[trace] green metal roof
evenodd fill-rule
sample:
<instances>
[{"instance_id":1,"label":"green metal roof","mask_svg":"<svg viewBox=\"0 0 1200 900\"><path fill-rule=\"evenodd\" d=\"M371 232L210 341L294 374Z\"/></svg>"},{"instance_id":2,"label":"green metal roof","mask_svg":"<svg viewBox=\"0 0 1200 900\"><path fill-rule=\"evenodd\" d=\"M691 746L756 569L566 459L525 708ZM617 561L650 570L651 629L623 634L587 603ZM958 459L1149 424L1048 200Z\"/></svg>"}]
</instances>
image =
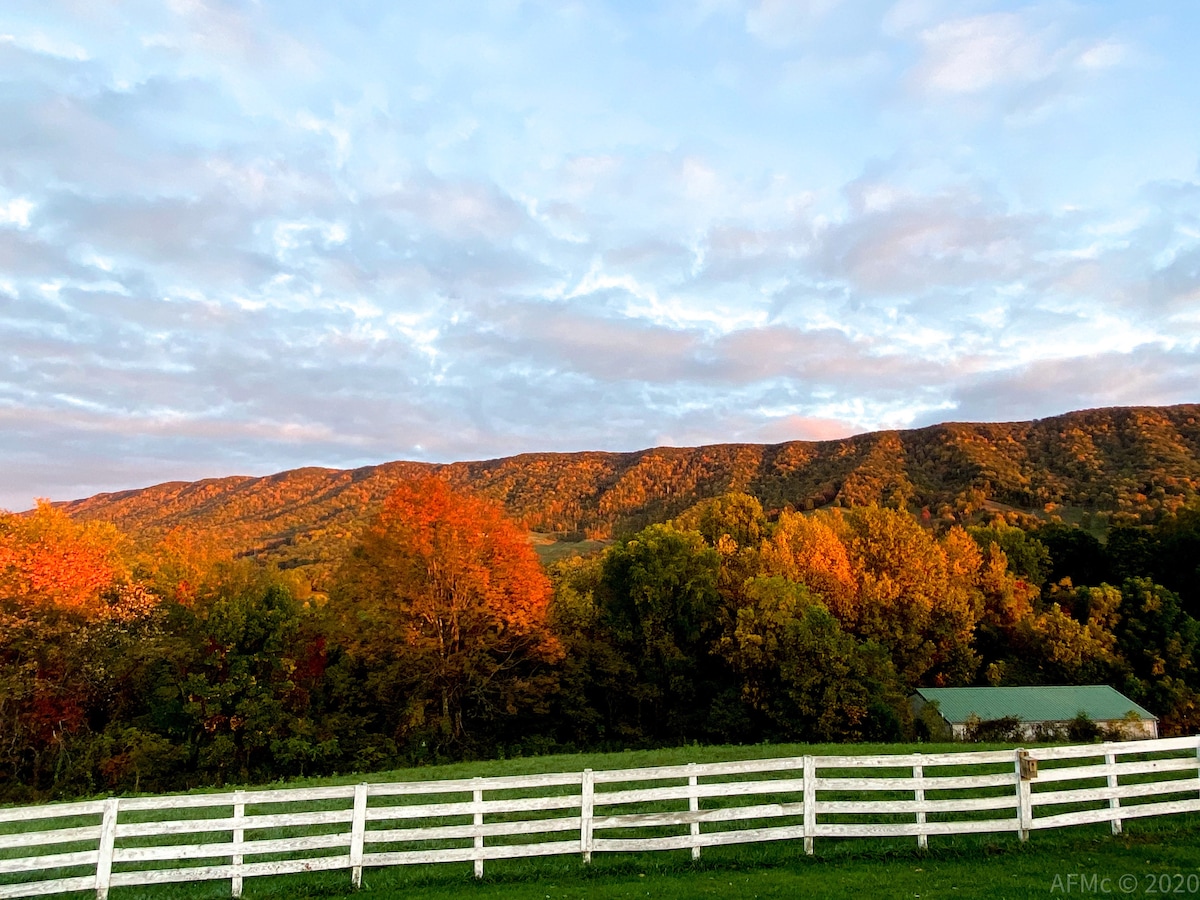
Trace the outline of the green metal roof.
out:
<instances>
[{"instance_id":1,"label":"green metal roof","mask_svg":"<svg viewBox=\"0 0 1200 900\"><path fill-rule=\"evenodd\" d=\"M1108 685L1085 685L1081 686L1029 686L1007 687L920 688L916 693L926 701L937 702L939 714L950 723L963 723L973 714L984 721L1014 716L1024 722L1069 721L1083 711L1094 721L1121 720L1132 710L1140 719L1153 720L1155 716Z\"/></svg>"}]
</instances>

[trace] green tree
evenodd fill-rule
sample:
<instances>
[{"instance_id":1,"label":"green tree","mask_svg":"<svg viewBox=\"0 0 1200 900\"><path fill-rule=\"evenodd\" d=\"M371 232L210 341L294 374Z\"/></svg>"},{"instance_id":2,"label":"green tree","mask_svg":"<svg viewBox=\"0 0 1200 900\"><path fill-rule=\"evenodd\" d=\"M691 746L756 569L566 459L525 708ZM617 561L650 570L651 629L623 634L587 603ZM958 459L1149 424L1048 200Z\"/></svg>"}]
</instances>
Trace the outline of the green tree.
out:
<instances>
[{"instance_id":1,"label":"green tree","mask_svg":"<svg viewBox=\"0 0 1200 900\"><path fill-rule=\"evenodd\" d=\"M1156 529L1158 550L1154 574L1155 580L1178 594L1185 611L1194 618L1200 618L1200 499L1193 499L1191 504L1162 521Z\"/></svg>"},{"instance_id":2,"label":"green tree","mask_svg":"<svg viewBox=\"0 0 1200 900\"><path fill-rule=\"evenodd\" d=\"M993 543L1004 552L1010 571L1019 578L1039 587L1044 583L1051 570L1051 557L1045 545L1039 540L1022 529L1002 523L987 527L979 526L966 529L984 551Z\"/></svg>"},{"instance_id":3,"label":"green tree","mask_svg":"<svg viewBox=\"0 0 1200 900\"><path fill-rule=\"evenodd\" d=\"M733 492L700 502L679 516L672 524L680 531L697 530L711 547L717 547L723 538L731 538L739 548L756 548L762 541L767 525L766 518L761 504L758 499L746 493Z\"/></svg>"},{"instance_id":4,"label":"green tree","mask_svg":"<svg viewBox=\"0 0 1200 900\"><path fill-rule=\"evenodd\" d=\"M157 607L156 614L118 664L121 690L114 699L113 714L105 735L104 773L109 789L168 789L232 781L260 780L330 771L342 762L338 728L321 714L325 640L318 610L295 600L285 577L246 560L226 561L192 572L186 592L167 587L172 596Z\"/></svg>"},{"instance_id":5,"label":"green tree","mask_svg":"<svg viewBox=\"0 0 1200 900\"><path fill-rule=\"evenodd\" d=\"M1095 585L1113 581L1113 576L1105 548L1095 536L1080 528L1057 524L1043 526L1037 533L1037 539L1046 547L1051 559L1047 580L1052 584L1057 584L1064 578L1069 578L1074 585Z\"/></svg>"},{"instance_id":6,"label":"green tree","mask_svg":"<svg viewBox=\"0 0 1200 900\"><path fill-rule=\"evenodd\" d=\"M565 748L598 747L620 748L623 738L639 736L622 734L621 701L636 677L634 667L616 647L603 621L603 611L597 599L601 589L603 558L574 556L550 565L549 573L554 589L547 623L562 645L563 655L558 667L558 689L554 701L553 725L556 742Z\"/></svg>"},{"instance_id":7,"label":"green tree","mask_svg":"<svg viewBox=\"0 0 1200 900\"><path fill-rule=\"evenodd\" d=\"M1022 680L1034 680L1052 684L1081 684L1110 682L1121 668L1115 652L1115 638L1103 610L1110 602L1114 607L1120 599L1120 593L1108 586L1093 590L1095 604L1094 617L1080 620L1058 602L1053 602L1041 612L1022 620L1016 644L1021 656L1020 670L1026 674ZM1087 601L1078 601L1084 606Z\"/></svg>"},{"instance_id":8,"label":"green tree","mask_svg":"<svg viewBox=\"0 0 1200 900\"><path fill-rule=\"evenodd\" d=\"M699 502L671 523L679 531L698 530L708 545L716 550L720 556L718 579L718 589L725 602L721 612L723 628L727 626L727 617L741 604L743 587L747 580L759 574L761 569L760 548L768 524L760 502L753 496L743 493L731 493Z\"/></svg>"},{"instance_id":9,"label":"green tree","mask_svg":"<svg viewBox=\"0 0 1200 900\"><path fill-rule=\"evenodd\" d=\"M1161 717L1161 729L1168 734L1194 733L1200 726L1200 623L1185 612L1176 594L1145 577L1126 580L1121 591L1120 619L1115 630L1118 648L1132 671L1125 687L1130 696Z\"/></svg>"},{"instance_id":10,"label":"green tree","mask_svg":"<svg viewBox=\"0 0 1200 900\"><path fill-rule=\"evenodd\" d=\"M758 716L766 733L776 740L836 741L898 738L908 717L903 691L886 651L874 642L861 643L843 630L821 601L803 586L777 576L753 579L747 586L748 603L738 610L736 628L721 638L721 653L740 678L743 699Z\"/></svg>"},{"instance_id":11,"label":"green tree","mask_svg":"<svg viewBox=\"0 0 1200 900\"><path fill-rule=\"evenodd\" d=\"M1157 536L1152 528L1139 526L1119 526L1111 529L1108 534L1106 547L1110 568L1114 578L1122 584L1129 579L1142 578L1153 578L1160 552Z\"/></svg>"},{"instance_id":12,"label":"green tree","mask_svg":"<svg viewBox=\"0 0 1200 900\"><path fill-rule=\"evenodd\" d=\"M609 550L604 558L598 596L604 624L614 644L637 676L625 693L626 710L622 716L626 732L655 740L685 740L704 733L711 704L724 678L711 651L718 634L718 613L721 599L717 589L720 557L697 532L681 531L667 525L653 525Z\"/></svg>"}]
</instances>

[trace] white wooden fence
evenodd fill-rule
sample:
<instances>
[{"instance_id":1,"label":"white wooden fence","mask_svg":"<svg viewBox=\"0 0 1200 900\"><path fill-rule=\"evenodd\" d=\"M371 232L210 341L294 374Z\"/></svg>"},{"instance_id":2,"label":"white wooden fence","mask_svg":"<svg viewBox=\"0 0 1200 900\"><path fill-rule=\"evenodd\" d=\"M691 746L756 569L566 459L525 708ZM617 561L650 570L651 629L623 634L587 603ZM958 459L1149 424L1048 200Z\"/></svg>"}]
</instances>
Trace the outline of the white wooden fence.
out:
<instances>
[{"instance_id":1,"label":"white wooden fence","mask_svg":"<svg viewBox=\"0 0 1200 900\"><path fill-rule=\"evenodd\" d=\"M704 847L801 838L810 854L816 839L907 836L926 848L930 836L1012 831L1024 841L1032 830L1107 821L1118 834L1125 819L1200 811L1200 737L1183 738L1004 751L866 756L814 756L540 775L129 798L0 809L0 899L92 890L103 900L111 887L211 880L227 880L237 898L247 877L326 870L350 870L352 885L360 887L364 867L453 862L472 863L478 877L489 860L578 853L586 863L599 852L687 850L697 859Z\"/></svg>"}]
</instances>

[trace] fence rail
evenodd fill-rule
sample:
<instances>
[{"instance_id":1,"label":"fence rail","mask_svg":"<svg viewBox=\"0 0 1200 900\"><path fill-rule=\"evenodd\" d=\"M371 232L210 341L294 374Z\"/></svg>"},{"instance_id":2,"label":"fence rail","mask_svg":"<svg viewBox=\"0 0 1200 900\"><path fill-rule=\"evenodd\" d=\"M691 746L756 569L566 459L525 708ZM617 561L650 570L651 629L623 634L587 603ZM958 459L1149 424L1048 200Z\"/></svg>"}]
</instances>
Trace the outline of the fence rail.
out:
<instances>
[{"instance_id":1,"label":"fence rail","mask_svg":"<svg viewBox=\"0 0 1200 900\"><path fill-rule=\"evenodd\" d=\"M1025 841L1034 830L1107 822L1117 835L1126 819L1200 811L1200 736L1025 750L867 756L813 756L553 774L131 798L0 809L0 900L93 890L98 900L105 900L111 887L207 880L228 880L233 897L240 897L246 877L349 869L353 886L360 887L364 868L424 863L470 863L480 877L487 861L578 853L586 863L598 852L688 850L698 859L703 848L750 842L801 840L810 854L817 839L915 837L921 848L934 836L1010 831Z\"/></svg>"}]
</instances>

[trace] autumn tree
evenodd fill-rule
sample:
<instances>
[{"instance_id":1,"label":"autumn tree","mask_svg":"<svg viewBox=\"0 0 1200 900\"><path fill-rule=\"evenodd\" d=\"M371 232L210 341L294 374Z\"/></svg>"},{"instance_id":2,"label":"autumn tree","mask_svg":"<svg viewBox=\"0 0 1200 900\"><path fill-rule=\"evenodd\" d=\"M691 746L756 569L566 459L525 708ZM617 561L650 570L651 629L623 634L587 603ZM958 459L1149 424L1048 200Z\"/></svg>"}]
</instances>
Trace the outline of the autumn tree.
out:
<instances>
[{"instance_id":1,"label":"autumn tree","mask_svg":"<svg viewBox=\"0 0 1200 900\"><path fill-rule=\"evenodd\" d=\"M981 572L981 585L985 594L984 618L995 626L1006 629L1032 614L1039 595L1037 586L1013 574L1009 567L1007 556L997 543L988 544L983 554L983 568Z\"/></svg>"},{"instance_id":2,"label":"autumn tree","mask_svg":"<svg viewBox=\"0 0 1200 900\"><path fill-rule=\"evenodd\" d=\"M845 542L860 585L858 631L861 638L875 640L889 649L898 671L907 683L963 683L971 679L976 662L971 647L976 620L974 606L962 591L952 591L946 553L930 533L921 528L917 520L906 512L878 507L865 507L849 511L845 517L847 532Z\"/></svg>"},{"instance_id":3,"label":"autumn tree","mask_svg":"<svg viewBox=\"0 0 1200 900\"><path fill-rule=\"evenodd\" d=\"M111 524L77 523L43 501L28 515L0 513L0 732L6 737L0 744L0 772L10 773L12 781L30 790L77 791L92 788L89 773L78 765L96 731L104 727L108 704L118 682L115 664L136 639L132 625L155 608L155 598L130 578L123 556L124 538Z\"/></svg>"},{"instance_id":4,"label":"autumn tree","mask_svg":"<svg viewBox=\"0 0 1200 900\"><path fill-rule=\"evenodd\" d=\"M982 609L977 622L975 649L980 653L989 684L999 684L1004 680L1010 668L1018 631L1022 623L1034 615L1033 601L1037 598L1037 588L1025 580L1016 578L1009 570L1007 558L1000 546L993 542L982 551L978 582L982 597ZM1023 667L1027 661L1016 661Z\"/></svg>"},{"instance_id":5,"label":"autumn tree","mask_svg":"<svg viewBox=\"0 0 1200 900\"><path fill-rule=\"evenodd\" d=\"M964 529L953 525L938 541L946 563L948 600L957 605L970 608L972 615L977 622L982 615L985 603L982 587L982 575L984 568L984 557L977 544Z\"/></svg>"},{"instance_id":6,"label":"autumn tree","mask_svg":"<svg viewBox=\"0 0 1200 900\"><path fill-rule=\"evenodd\" d=\"M104 616L117 597L115 590L128 576L121 552L124 537L109 523L76 523L46 501L40 501L30 515L0 514L0 596L5 602L29 608L55 608L95 618Z\"/></svg>"},{"instance_id":7,"label":"autumn tree","mask_svg":"<svg viewBox=\"0 0 1200 900\"><path fill-rule=\"evenodd\" d=\"M199 594L213 591L217 583L226 577L235 558L232 547L212 533L200 533L175 526L139 554L135 564L139 577L160 597L189 605Z\"/></svg>"},{"instance_id":8,"label":"autumn tree","mask_svg":"<svg viewBox=\"0 0 1200 900\"><path fill-rule=\"evenodd\" d=\"M772 534L762 547L763 574L770 576L778 576L804 585L817 594L843 626L852 629L856 627L859 619L858 588L846 546L837 530L838 521L827 515L804 515L785 511L780 516Z\"/></svg>"},{"instance_id":9,"label":"autumn tree","mask_svg":"<svg viewBox=\"0 0 1200 900\"><path fill-rule=\"evenodd\" d=\"M438 477L428 476L403 483L389 497L335 577L330 601L341 621L341 639L348 654L362 670L375 704L384 706L383 717L400 743L424 742L435 751L463 752L487 737L482 726L492 722L491 732L543 701L545 664L557 659L561 649L545 624L551 587L526 537L493 502L454 490Z\"/></svg>"}]
</instances>

